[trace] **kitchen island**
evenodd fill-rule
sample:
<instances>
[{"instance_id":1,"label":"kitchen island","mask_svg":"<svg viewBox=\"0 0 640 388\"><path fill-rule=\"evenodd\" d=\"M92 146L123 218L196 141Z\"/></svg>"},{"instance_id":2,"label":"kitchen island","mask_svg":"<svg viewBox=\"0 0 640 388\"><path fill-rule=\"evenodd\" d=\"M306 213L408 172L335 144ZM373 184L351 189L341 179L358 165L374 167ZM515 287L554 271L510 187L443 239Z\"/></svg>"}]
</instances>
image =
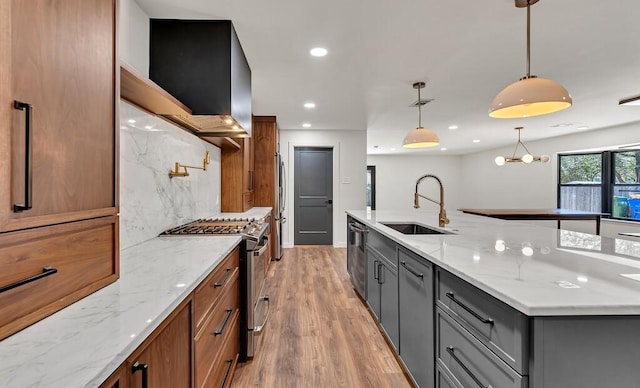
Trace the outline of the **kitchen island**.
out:
<instances>
[{"instance_id":1,"label":"kitchen island","mask_svg":"<svg viewBox=\"0 0 640 388\"><path fill-rule=\"evenodd\" d=\"M433 374L423 378L441 387L478 386L507 387L637 387L640 380L640 340L636 334L640 328L640 244L636 242L462 214L450 214L451 222L446 228L437 228L438 214L419 211L383 212L347 211L350 217L365 224L368 230L367 241L367 302L388 338L411 373L412 344L403 343L403 338L415 342L420 338L433 349L424 353L435 357ZM387 283L396 281L398 311L396 321L384 316L384 296L376 292ZM417 223L446 234L411 235L401 233L383 223ZM409 334L408 323L424 305L423 323ZM414 298L403 311L408 296ZM376 284L372 296L370 283Z\"/></svg>"}]
</instances>

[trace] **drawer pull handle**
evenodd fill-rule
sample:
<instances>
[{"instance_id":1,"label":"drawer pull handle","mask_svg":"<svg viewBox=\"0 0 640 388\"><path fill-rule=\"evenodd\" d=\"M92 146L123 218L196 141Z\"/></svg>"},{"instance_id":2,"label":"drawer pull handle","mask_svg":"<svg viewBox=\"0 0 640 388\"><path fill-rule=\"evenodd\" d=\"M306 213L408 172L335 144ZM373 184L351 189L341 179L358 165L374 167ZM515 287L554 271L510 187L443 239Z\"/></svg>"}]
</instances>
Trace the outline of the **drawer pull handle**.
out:
<instances>
[{"instance_id":1,"label":"drawer pull handle","mask_svg":"<svg viewBox=\"0 0 640 388\"><path fill-rule=\"evenodd\" d=\"M215 282L213 285L214 288L216 288L224 286L227 282L230 276L232 269L233 268L228 268L227 267L225 276L218 282Z\"/></svg>"},{"instance_id":2,"label":"drawer pull handle","mask_svg":"<svg viewBox=\"0 0 640 388\"><path fill-rule=\"evenodd\" d=\"M415 276L419 278L424 278L424 277L423 273L421 273L413 269L407 265L405 261L402 261L401 264L402 266Z\"/></svg>"},{"instance_id":3,"label":"drawer pull handle","mask_svg":"<svg viewBox=\"0 0 640 388\"><path fill-rule=\"evenodd\" d=\"M228 364L226 369L223 381L221 385L222 388L226 387L227 385L227 381L229 377L231 369L233 364L233 360L231 359L229 359L224 362Z\"/></svg>"},{"instance_id":4,"label":"drawer pull handle","mask_svg":"<svg viewBox=\"0 0 640 388\"><path fill-rule=\"evenodd\" d=\"M261 325L254 327L253 330L254 333L258 333L262 331L264 328L269 318L270 310L270 300L269 295L264 295L259 299L258 303L265 302L267 303L267 311L265 315L265 317Z\"/></svg>"},{"instance_id":5,"label":"drawer pull handle","mask_svg":"<svg viewBox=\"0 0 640 388\"><path fill-rule=\"evenodd\" d=\"M137 361L132 365L132 374L134 374L138 371L142 371L142 388L148 388L148 365L146 364L142 364Z\"/></svg>"},{"instance_id":6,"label":"drawer pull handle","mask_svg":"<svg viewBox=\"0 0 640 388\"><path fill-rule=\"evenodd\" d=\"M481 381L473 374L471 370L469 370L467 366L455 355L453 347L447 347L446 349L447 351L450 355L459 365L474 381L479 387L484 388L492 388L491 385L487 386L483 385Z\"/></svg>"},{"instance_id":7,"label":"drawer pull handle","mask_svg":"<svg viewBox=\"0 0 640 388\"><path fill-rule=\"evenodd\" d=\"M454 294L451 292L447 292L446 295L447 297L460 306L480 321L485 324L493 325L494 324L494 320L489 318L489 319L483 317L477 313L457 299L456 299Z\"/></svg>"},{"instance_id":8,"label":"drawer pull handle","mask_svg":"<svg viewBox=\"0 0 640 388\"><path fill-rule=\"evenodd\" d=\"M216 336L223 334L225 328L227 324L233 310L229 308L229 309L224 310L226 311L226 315L224 320L220 328L213 333Z\"/></svg>"},{"instance_id":9,"label":"drawer pull handle","mask_svg":"<svg viewBox=\"0 0 640 388\"><path fill-rule=\"evenodd\" d=\"M5 286L0 287L0 293L19 287L43 278L54 274L58 272L57 268L48 267L44 267L41 273L22 280L16 282Z\"/></svg>"},{"instance_id":10,"label":"drawer pull handle","mask_svg":"<svg viewBox=\"0 0 640 388\"><path fill-rule=\"evenodd\" d=\"M24 204L13 204L13 212L21 212L32 208L32 153L31 140L32 108L31 104L15 100L14 103L14 109L25 111L25 159L24 163L25 167L24 196Z\"/></svg>"}]
</instances>

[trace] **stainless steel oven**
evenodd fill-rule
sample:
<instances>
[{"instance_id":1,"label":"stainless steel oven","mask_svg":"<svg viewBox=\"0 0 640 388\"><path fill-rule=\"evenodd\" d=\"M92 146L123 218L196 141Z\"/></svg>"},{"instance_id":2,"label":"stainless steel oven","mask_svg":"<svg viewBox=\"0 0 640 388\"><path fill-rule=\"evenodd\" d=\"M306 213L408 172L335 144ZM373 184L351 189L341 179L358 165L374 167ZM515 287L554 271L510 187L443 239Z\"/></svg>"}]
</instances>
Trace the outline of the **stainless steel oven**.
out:
<instances>
[{"instance_id":1,"label":"stainless steel oven","mask_svg":"<svg viewBox=\"0 0 640 388\"><path fill-rule=\"evenodd\" d=\"M206 236L225 234L238 234L242 236L240 263L241 288L240 292L241 304L241 312L240 321L244 331L241 335L241 349L240 360L245 361L255 355L258 348L259 340L269 316L269 298L266 285L266 270L270 254L270 243L268 235L270 230L270 219L200 219L168 230L162 233L161 236L189 235Z\"/></svg>"},{"instance_id":2,"label":"stainless steel oven","mask_svg":"<svg viewBox=\"0 0 640 388\"><path fill-rule=\"evenodd\" d=\"M269 259L270 243L267 230L255 244L249 240L247 242L247 266L249 269L247 276L248 286L247 291L247 326L248 334L247 338L246 355L247 358L252 358L258 349L261 335L268 319L270 306L269 301L269 296L266 292L266 276L267 260Z\"/></svg>"}]
</instances>

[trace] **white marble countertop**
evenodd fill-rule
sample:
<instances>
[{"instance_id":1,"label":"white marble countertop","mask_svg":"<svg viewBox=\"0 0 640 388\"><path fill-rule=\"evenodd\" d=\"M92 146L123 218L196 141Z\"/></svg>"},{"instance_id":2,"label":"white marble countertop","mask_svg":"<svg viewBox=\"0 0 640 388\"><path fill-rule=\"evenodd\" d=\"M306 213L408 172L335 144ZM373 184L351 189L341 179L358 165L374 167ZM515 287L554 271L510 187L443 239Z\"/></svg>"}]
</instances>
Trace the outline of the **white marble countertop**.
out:
<instances>
[{"instance_id":1,"label":"white marble countertop","mask_svg":"<svg viewBox=\"0 0 640 388\"><path fill-rule=\"evenodd\" d=\"M455 234L433 235L403 235L379 222L412 221L437 228L438 214L416 210L380 212L346 211L352 216L393 240L529 316L588 315L640 315L640 242L605 237L538 226L516 221L508 221L459 213L449 214L451 222L445 229Z\"/></svg>"},{"instance_id":2,"label":"white marble countertop","mask_svg":"<svg viewBox=\"0 0 640 388\"><path fill-rule=\"evenodd\" d=\"M271 207L255 207L243 213L239 213L225 212L217 214L215 217L229 218L253 218L260 219L266 217L272 209Z\"/></svg>"},{"instance_id":3,"label":"white marble countertop","mask_svg":"<svg viewBox=\"0 0 640 388\"><path fill-rule=\"evenodd\" d=\"M70 387L98 387L143 341L195 288L241 240L240 236L227 236L205 237L168 237L156 238L121 251L119 280L43 320L0 342L0 388Z\"/></svg>"}]
</instances>

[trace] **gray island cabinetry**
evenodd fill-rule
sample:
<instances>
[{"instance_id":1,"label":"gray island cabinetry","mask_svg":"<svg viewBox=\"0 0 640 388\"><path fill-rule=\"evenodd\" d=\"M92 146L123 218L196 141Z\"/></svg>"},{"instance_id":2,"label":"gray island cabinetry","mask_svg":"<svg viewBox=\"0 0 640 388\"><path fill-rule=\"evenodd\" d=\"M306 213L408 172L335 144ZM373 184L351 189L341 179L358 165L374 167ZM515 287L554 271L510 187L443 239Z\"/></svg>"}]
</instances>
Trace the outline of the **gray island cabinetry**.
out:
<instances>
[{"instance_id":1,"label":"gray island cabinetry","mask_svg":"<svg viewBox=\"0 0 640 388\"><path fill-rule=\"evenodd\" d=\"M640 289L640 282L632 279L634 273L640 274L640 257L632 257L636 251L640 254L640 244L621 240L609 241L604 237L506 223L492 220L487 228L484 221L470 216L453 217L452 223L461 225L452 235L407 236L383 225L379 221L399 221L395 213L384 218L378 213L348 212L353 218L367 225L367 304L416 385L422 387L457 388L478 387L507 388L603 388L640 387ZM585 248L596 246L598 256L582 250L581 240ZM533 255L522 247L530 247L520 239L532 240Z\"/></svg>"},{"instance_id":2,"label":"gray island cabinetry","mask_svg":"<svg viewBox=\"0 0 640 388\"><path fill-rule=\"evenodd\" d=\"M392 344L396 352L398 352L399 346L398 292L398 272L397 265L396 244L389 239L374 231L367 232L367 247L366 251L367 259L367 301L370 308L378 320L382 328Z\"/></svg>"}]
</instances>

